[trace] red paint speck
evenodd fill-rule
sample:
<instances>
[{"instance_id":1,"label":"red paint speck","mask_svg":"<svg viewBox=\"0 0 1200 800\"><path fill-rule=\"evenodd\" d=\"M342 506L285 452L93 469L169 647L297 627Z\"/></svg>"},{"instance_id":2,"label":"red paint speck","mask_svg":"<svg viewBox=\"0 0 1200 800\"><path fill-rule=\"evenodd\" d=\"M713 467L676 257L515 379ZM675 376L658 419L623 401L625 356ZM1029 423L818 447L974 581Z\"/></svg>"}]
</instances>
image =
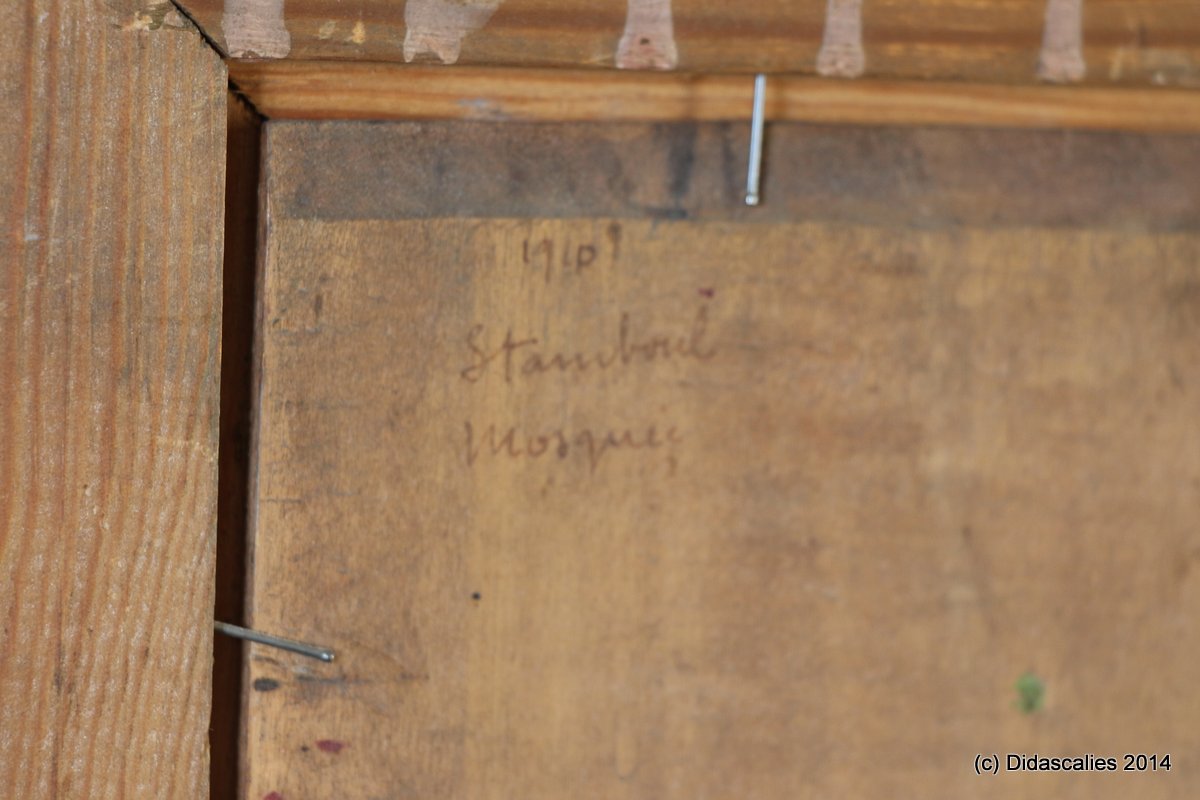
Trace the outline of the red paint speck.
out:
<instances>
[{"instance_id":1,"label":"red paint speck","mask_svg":"<svg viewBox=\"0 0 1200 800\"><path fill-rule=\"evenodd\" d=\"M343 742L335 740L318 740L315 744L319 750L326 753L337 754L348 745Z\"/></svg>"},{"instance_id":2,"label":"red paint speck","mask_svg":"<svg viewBox=\"0 0 1200 800\"><path fill-rule=\"evenodd\" d=\"M273 791L263 796L263 800L284 800L283 795L276 791Z\"/></svg>"},{"instance_id":3,"label":"red paint speck","mask_svg":"<svg viewBox=\"0 0 1200 800\"><path fill-rule=\"evenodd\" d=\"M714 297L715 293L715 289L711 288L699 288L698 291L700 295L706 298L710 299Z\"/></svg>"}]
</instances>

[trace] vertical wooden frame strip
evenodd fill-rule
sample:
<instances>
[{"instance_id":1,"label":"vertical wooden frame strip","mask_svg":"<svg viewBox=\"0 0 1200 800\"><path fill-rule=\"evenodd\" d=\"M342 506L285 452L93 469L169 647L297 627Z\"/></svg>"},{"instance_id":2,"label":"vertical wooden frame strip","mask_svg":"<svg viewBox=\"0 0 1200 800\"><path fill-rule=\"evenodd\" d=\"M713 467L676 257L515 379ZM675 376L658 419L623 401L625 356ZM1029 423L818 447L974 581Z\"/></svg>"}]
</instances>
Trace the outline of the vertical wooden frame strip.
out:
<instances>
[{"instance_id":1,"label":"vertical wooden frame strip","mask_svg":"<svg viewBox=\"0 0 1200 800\"><path fill-rule=\"evenodd\" d=\"M171 4L32 0L0 8L9 41L0 58L5 116L0 121L0 215L6 230L0 249L0 686L0 786L12 797L199 798L207 795L221 307L222 197L224 171L226 72L218 57Z\"/></svg>"}]
</instances>

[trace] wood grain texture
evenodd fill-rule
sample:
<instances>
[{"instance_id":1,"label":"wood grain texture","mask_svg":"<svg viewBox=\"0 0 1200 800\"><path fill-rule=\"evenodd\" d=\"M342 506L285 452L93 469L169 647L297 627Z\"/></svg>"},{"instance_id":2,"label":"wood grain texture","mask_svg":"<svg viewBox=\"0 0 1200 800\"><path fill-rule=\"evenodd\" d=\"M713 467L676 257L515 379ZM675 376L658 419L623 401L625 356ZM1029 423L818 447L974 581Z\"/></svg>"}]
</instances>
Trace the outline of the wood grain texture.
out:
<instances>
[{"instance_id":1,"label":"wood grain texture","mask_svg":"<svg viewBox=\"0 0 1200 800\"><path fill-rule=\"evenodd\" d=\"M232 80L266 116L278 119L342 119L560 121L638 121L671 122L745 120L750 114L753 82L746 76L552 70L406 67L401 65L287 61L234 61L229 63ZM1186 132L1200 131L1200 93L1179 89L1121 89L1089 87L1036 87L927 82L832 81L790 76L770 79L764 112L770 120L877 125L931 125Z\"/></svg>"},{"instance_id":2,"label":"wood grain texture","mask_svg":"<svg viewBox=\"0 0 1200 800\"><path fill-rule=\"evenodd\" d=\"M246 797L637 798L758 797L1189 798L1197 792L1196 683L1200 470L1200 225L1189 177L1200 140L1092 134L777 127L761 209L746 210L720 151L744 151L744 131L724 125L267 124L260 418L250 605L253 624L336 648L331 666L251 647ZM1060 755L1171 752L1169 774L973 774L979 752ZM1037 711L1022 711L1015 684L1030 672L1046 686ZM1127 198L1159 194L1155 213Z\"/></svg>"},{"instance_id":3,"label":"wood grain texture","mask_svg":"<svg viewBox=\"0 0 1200 800\"><path fill-rule=\"evenodd\" d=\"M235 57L246 52L304 60L401 61L453 62L462 65L611 68L617 63L629 15L646 4L615 0L477 0L467 3L444 0L287 0L185 0L184 5L219 44ZM1024 84L1036 83L1045 25L1047 0L873 0L862 5L864 76L883 79L926 79ZM631 59L628 64L667 65L689 72L757 72L814 74L826 24L826 0L757 0L733 4L716 0L674 0L669 6L673 24L663 30L672 40L656 44L656 52L671 51L672 58ZM1200 82L1200 6L1189 0L1086 0L1083 10L1081 50L1088 83L1193 86ZM439 46L413 50L409 24L416 24L418 36L430 38L430 11L408 21L412 9L442 6L440 36L456 35ZM462 8L487 7L479 26L462 23ZM272 31L267 43L255 47L242 43L246 31Z\"/></svg>"},{"instance_id":4,"label":"wood grain texture","mask_svg":"<svg viewBox=\"0 0 1200 800\"><path fill-rule=\"evenodd\" d=\"M216 474L226 74L220 59L172 6L33 0L0 8L7 43L0 58L5 116L0 122L0 217L6 229L0 249L0 597L0 785L5 796L17 798L201 798L207 796Z\"/></svg>"}]
</instances>

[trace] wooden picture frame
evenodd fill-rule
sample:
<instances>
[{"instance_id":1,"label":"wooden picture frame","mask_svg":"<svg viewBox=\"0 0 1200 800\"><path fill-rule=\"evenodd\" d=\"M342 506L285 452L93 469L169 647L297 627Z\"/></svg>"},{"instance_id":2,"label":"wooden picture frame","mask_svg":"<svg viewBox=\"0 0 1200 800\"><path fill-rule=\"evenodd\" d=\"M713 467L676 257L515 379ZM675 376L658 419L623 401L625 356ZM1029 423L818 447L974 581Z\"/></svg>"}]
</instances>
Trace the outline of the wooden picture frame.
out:
<instances>
[{"instance_id":1,"label":"wooden picture frame","mask_svg":"<svg viewBox=\"0 0 1200 800\"><path fill-rule=\"evenodd\" d=\"M766 117L775 122L865 126L1050 130L1161 134L1183 140L1200 133L1200 10L1185 2L1035 0L987 5L930 0L889 4L756 2L734 8L707 0L544 4L533 0L442 2L218 0L87 2L31 0L0 11L12 42L0 59L9 114L0 125L0 174L6 175L4 277L0 305L0 572L5 579L0 677L0 783L19 797L237 797L246 666L243 646L213 639L212 620L243 621L254 416L257 245L268 221L258 215L263 120L361 120L538 123L746 123L754 73L770 75ZM1128 608L1159 606L1183 629L1195 595L1187 580L1196 545L1181 535L1157 542L1177 560L1147 567ZM1195 461L1180 455L1171 465L1182 482L1163 527L1178 531L1191 506ZM1148 796L1184 796L1196 781L1180 768L1168 777L1146 776ZM1178 337L1195 335L1195 293L1180 282ZM1148 656L1146 675L1113 678L1123 690L1163 679ZM1189 195L1159 199L1187 231ZM1170 581L1177 591L1156 601L1151 584ZM1186 443L1195 431L1181 422L1176 432ZM1166 700L1147 688L1149 706ZM1190 710L1197 696L1175 698Z\"/></svg>"}]
</instances>

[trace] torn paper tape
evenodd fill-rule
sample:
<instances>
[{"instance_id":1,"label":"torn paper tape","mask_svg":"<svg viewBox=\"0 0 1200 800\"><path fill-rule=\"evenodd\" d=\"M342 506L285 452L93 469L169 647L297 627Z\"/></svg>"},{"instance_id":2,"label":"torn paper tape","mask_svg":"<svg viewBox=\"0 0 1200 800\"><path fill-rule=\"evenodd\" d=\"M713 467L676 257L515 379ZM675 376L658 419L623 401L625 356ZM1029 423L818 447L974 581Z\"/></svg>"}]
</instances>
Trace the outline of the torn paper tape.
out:
<instances>
[{"instance_id":1,"label":"torn paper tape","mask_svg":"<svg viewBox=\"0 0 1200 800\"><path fill-rule=\"evenodd\" d=\"M410 62L423 56L428 56L445 64L453 64L458 61L463 40L469 34L483 27L503 0L407 0L405 7L405 21L407 28L403 49L405 62Z\"/></svg>"},{"instance_id":2,"label":"torn paper tape","mask_svg":"<svg viewBox=\"0 0 1200 800\"><path fill-rule=\"evenodd\" d=\"M616 66L621 69L674 69L678 62L678 52L674 37L671 0L628 0L628 4L625 28L617 48L615 60Z\"/></svg>"},{"instance_id":3,"label":"torn paper tape","mask_svg":"<svg viewBox=\"0 0 1200 800\"><path fill-rule=\"evenodd\" d=\"M818 54L816 67L818 74L827 77L854 78L863 74L865 67L865 56L862 43L861 0L828 0L822 44Z\"/></svg>"},{"instance_id":4,"label":"torn paper tape","mask_svg":"<svg viewBox=\"0 0 1200 800\"><path fill-rule=\"evenodd\" d=\"M1047 0L1042 44L1037 67L1037 76L1042 80L1058 83L1074 82L1082 80L1087 72L1082 50L1082 0Z\"/></svg>"},{"instance_id":5,"label":"torn paper tape","mask_svg":"<svg viewBox=\"0 0 1200 800\"><path fill-rule=\"evenodd\" d=\"M234 58L282 58L288 56L291 46L290 35L284 24L284 0L226 0L221 22L222 30L228 55Z\"/></svg>"}]
</instances>

